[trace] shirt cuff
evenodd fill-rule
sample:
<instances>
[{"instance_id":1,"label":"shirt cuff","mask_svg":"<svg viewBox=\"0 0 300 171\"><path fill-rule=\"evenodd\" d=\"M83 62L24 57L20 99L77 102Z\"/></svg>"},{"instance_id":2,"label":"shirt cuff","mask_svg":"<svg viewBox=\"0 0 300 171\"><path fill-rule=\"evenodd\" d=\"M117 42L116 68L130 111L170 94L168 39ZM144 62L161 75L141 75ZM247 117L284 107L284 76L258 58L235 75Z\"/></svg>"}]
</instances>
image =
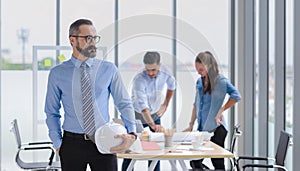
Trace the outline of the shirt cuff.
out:
<instances>
[{"instance_id":1,"label":"shirt cuff","mask_svg":"<svg viewBox=\"0 0 300 171\"><path fill-rule=\"evenodd\" d=\"M231 94L230 97L231 100L237 101L237 102L241 100L241 97L240 96L235 94Z\"/></svg>"},{"instance_id":2,"label":"shirt cuff","mask_svg":"<svg viewBox=\"0 0 300 171\"><path fill-rule=\"evenodd\" d=\"M62 141L63 140L61 140L53 142L54 148L57 149L61 147Z\"/></svg>"}]
</instances>

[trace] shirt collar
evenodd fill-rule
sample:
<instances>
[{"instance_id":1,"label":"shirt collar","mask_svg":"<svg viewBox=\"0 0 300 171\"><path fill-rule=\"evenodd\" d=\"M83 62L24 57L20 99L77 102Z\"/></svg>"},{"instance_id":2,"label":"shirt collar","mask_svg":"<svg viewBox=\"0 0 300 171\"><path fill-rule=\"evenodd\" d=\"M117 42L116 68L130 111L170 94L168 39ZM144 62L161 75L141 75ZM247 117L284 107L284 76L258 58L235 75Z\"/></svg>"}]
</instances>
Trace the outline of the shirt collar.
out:
<instances>
[{"instance_id":1,"label":"shirt collar","mask_svg":"<svg viewBox=\"0 0 300 171\"><path fill-rule=\"evenodd\" d=\"M82 63L83 62L79 60L72 55L71 60L73 64L74 64L76 68L80 68L80 67ZM85 61L88 67L91 67L92 66L94 59L93 58L89 58Z\"/></svg>"}]
</instances>

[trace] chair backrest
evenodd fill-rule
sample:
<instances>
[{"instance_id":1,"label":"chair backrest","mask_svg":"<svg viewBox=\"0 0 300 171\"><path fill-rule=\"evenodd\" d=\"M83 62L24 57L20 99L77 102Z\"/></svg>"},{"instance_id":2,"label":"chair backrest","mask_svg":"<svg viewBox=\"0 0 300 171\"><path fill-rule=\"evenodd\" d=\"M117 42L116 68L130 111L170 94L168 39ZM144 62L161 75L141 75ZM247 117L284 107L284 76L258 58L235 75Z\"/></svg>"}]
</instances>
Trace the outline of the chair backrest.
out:
<instances>
[{"instance_id":1,"label":"chair backrest","mask_svg":"<svg viewBox=\"0 0 300 171\"><path fill-rule=\"evenodd\" d=\"M234 153L236 144L238 137L242 135L242 131L240 129L240 124L238 124L234 126L234 128L232 136L230 148L230 152Z\"/></svg>"},{"instance_id":2,"label":"chair backrest","mask_svg":"<svg viewBox=\"0 0 300 171\"><path fill-rule=\"evenodd\" d=\"M11 127L12 125L11 130L14 134L16 139L16 140L18 148L19 150L21 148L22 142L21 144L21 139L18 127L17 121L15 118L11 123Z\"/></svg>"},{"instance_id":3,"label":"chair backrest","mask_svg":"<svg viewBox=\"0 0 300 171\"><path fill-rule=\"evenodd\" d=\"M279 140L277 148L277 151L275 157L276 164L279 165L284 166L285 164L285 160L287 152L289 146L290 140L291 135L288 133L284 131L281 131Z\"/></svg>"}]
</instances>

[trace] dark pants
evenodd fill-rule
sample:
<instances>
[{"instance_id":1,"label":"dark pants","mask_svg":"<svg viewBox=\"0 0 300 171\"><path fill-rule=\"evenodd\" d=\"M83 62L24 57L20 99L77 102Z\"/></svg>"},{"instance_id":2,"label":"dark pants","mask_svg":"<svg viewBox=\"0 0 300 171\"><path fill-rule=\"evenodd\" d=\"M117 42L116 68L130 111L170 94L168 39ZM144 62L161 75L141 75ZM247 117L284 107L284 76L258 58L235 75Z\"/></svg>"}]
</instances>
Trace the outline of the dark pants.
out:
<instances>
[{"instance_id":1,"label":"dark pants","mask_svg":"<svg viewBox=\"0 0 300 171\"><path fill-rule=\"evenodd\" d=\"M211 141L220 146L224 148L224 145L225 139L227 135L227 131L222 124L221 126L220 124L219 128L218 126L214 132L214 136L211 137ZM224 158L212 158L211 160L213 165L215 168L216 169L223 169L224 171L225 167L224 162ZM199 160L192 160L190 163L191 167L194 168L203 168L204 166L202 164L203 159Z\"/></svg>"},{"instance_id":2,"label":"dark pants","mask_svg":"<svg viewBox=\"0 0 300 171\"><path fill-rule=\"evenodd\" d=\"M101 171L101 170L105 171L109 170L110 171L117 171L117 158L115 154L103 154L99 152L95 144L90 140L84 140L83 135L81 139L78 133L76 136L65 136L65 134L64 134L61 147L59 152L62 170L63 171L86 171L87 165L88 163L92 171Z\"/></svg>"},{"instance_id":3,"label":"dark pants","mask_svg":"<svg viewBox=\"0 0 300 171\"><path fill-rule=\"evenodd\" d=\"M124 159L122 165L122 171L126 171L126 170L128 167L131 161L131 159ZM137 115L141 115L142 114L136 113L136 119L140 119L142 121L143 125L143 127L145 127L149 126L149 127L152 132L156 132L147 124L145 124L145 121L139 117L137 117ZM154 114L154 118L152 115L152 117L154 120L155 124L156 124L160 125L161 123L161 122L160 118L156 115L156 117ZM156 167L155 166L154 171L160 171L160 161L158 161ZM150 166L151 162L152 161L148 161L148 166Z\"/></svg>"}]
</instances>

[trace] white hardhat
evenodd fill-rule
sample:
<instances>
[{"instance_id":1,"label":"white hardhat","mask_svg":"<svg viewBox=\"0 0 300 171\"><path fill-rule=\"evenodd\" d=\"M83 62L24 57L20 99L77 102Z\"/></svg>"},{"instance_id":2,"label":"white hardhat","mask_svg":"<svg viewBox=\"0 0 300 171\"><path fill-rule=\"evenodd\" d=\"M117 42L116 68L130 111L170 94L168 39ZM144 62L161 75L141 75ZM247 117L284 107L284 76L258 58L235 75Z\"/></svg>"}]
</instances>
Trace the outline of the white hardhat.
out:
<instances>
[{"instance_id":1,"label":"white hardhat","mask_svg":"<svg viewBox=\"0 0 300 171\"><path fill-rule=\"evenodd\" d=\"M121 125L113 122L110 122L106 124L97 129L95 133L95 143L100 153L107 154L111 153L110 150L111 147L114 147L120 145L123 141L123 139L121 138L114 138L115 135L122 134L127 134L127 132L124 126Z\"/></svg>"}]
</instances>

